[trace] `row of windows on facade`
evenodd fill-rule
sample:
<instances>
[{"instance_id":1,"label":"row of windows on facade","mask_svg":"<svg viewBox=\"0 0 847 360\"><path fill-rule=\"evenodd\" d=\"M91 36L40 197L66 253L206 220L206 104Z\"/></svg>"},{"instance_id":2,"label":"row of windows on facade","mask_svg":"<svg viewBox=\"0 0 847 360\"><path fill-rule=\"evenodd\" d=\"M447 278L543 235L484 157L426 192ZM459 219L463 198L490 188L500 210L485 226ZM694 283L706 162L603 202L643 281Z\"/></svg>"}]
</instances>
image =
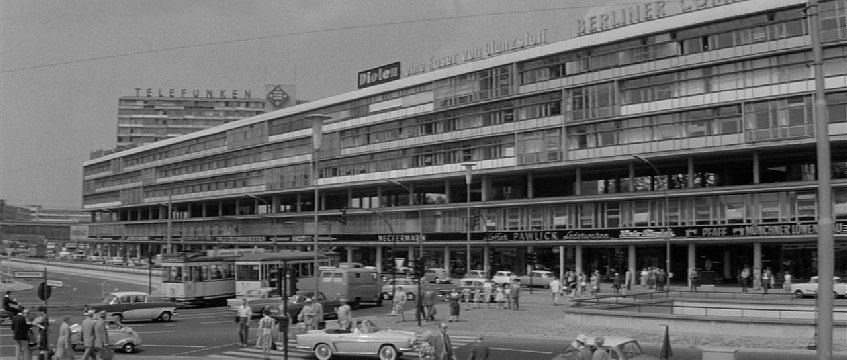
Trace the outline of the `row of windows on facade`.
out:
<instances>
[{"instance_id":1,"label":"row of windows on facade","mask_svg":"<svg viewBox=\"0 0 847 360\"><path fill-rule=\"evenodd\" d=\"M441 103L446 98L454 99L467 98L467 94L482 91L488 93L496 89L502 89L511 78L508 74L510 67L504 66L499 68L489 69L452 78L440 80L441 87L436 86L436 103ZM569 102L577 109L595 109L586 114L576 114L575 119L610 116L614 113L605 108L614 101L610 90L603 89L602 86L588 92L587 96L582 96L577 89L575 101ZM341 113L348 110L339 110L349 106L367 104L388 99L416 94L430 89L427 85L422 85L351 102L324 109L337 121L350 117L364 116L366 113L346 114ZM280 119L271 124L269 133L272 135L309 127L301 116L296 117L300 119ZM763 21L777 21L798 16L796 10L792 10L787 13L782 12L754 17L752 21L748 19L734 20L725 24L744 24L748 23L757 24ZM822 7L826 9L823 19L836 19L835 24L843 25L843 20L840 24L838 20L843 18L844 8L832 2ZM727 26L718 24L701 27L691 30L692 33L707 32L711 31L721 34L727 34ZM662 36L652 36L636 41L640 43L652 43L661 40ZM690 91L680 93L691 93L708 87L701 84L695 84ZM597 49L617 49L626 44L617 44L607 45ZM785 79L790 78L789 71L779 71L775 77L779 80L781 73ZM659 89L652 92L659 98L670 92ZM558 57L552 56L535 62L545 64ZM758 83L762 78L773 76L753 76L752 84ZM173 155L184 153L178 150L169 150L165 153ZM154 158L164 156L157 154L150 154ZM532 66L526 65L521 65L522 70ZM128 164L134 163L131 158L126 160ZM505 90L501 95L508 95L509 90ZM636 100L644 97L631 95ZM149 159L150 155L144 155L144 159ZM792 12L796 15L784 15ZM718 84L725 83L718 80ZM715 88L722 89L722 85ZM595 69L585 68L589 71ZM728 75L725 79L731 79ZM196 142L202 144L202 140Z\"/></svg>"},{"instance_id":2,"label":"row of windows on facade","mask_svg":"<svg viewBox=\"0 0 847 360\"><path fill-rule=\"evenodd\" d=\"M663 199L631 201L605 201L593 203L514 207L502 207L478 210L480 221L474 223L474 231L629 228L664 226L665 208ZM757 224L817 221L817 202L815 191L785 191L751 194L701 196L681 199L669 198L667 216L669 226L725 225L730 224ZM265 219L266 225L252 225L225 220L218 220L214 223L204 222L173 222L172 227L172 236L233 236L261 234L269 230L270 220ZM426 216L423 225L423 232L463 232L466 226L464 209L442 210L440 217ZM166 225L161 223L127 226L112 226L105 224L92 226L92 235L161 236L167 233ZM389 231L383 220L368 216L349 215L347 224L343 226L333 226L332 231L342 233L384 233ZM847 188L835 188L833 194L834 217L837 222L847 220ZM385 218L395 229L406 229L406 214L385 214ZM285 223L282 227L295 234L307 227L306 223ZM146 220L123 216L120 221ZM184 213L176 219L192 219L190 214Z\"/></svg>"},{"instance_id":3,"label":"row of windows on facade","mask_svg":"<svg viewBox=\"0 0 847 360\"><path fill-rule=\"evenodd\" d=\"M720 135L744 134L746 141L762 141L814 136L811 96L797 96L760 102L701 109L670 114L576 126L566 128L566 147L571 150ZM324 161L320 165L320 177L332 177L402 169L519 156L521 164L559 161L563 158L562 129L555 128L542 130L476 140L441 144ZM205 160L174 164L156 169L156 179L218 169L306 154L311 151L310 138L296 140L212 156ZM829 122L834 123L847 123L847 92L827 94ZM278 175L289 178L281 181L285 186L309 186L308 169L289 168ZM94 190L113 186L133 183L140 180L140 172L134 172L116 177L94 180ZM213 184L237 180L212 180ZM206 186L204 191L217 189ZM544 156L525 156L531 154L541 154Z\"/></svg>"},{"instance_id":4,"label":"row of windows on facade","mask_svg":"<svg viewBox=\"0 0 847 360\"><path fill-rule=\"evenodd\" d=\"M265 111L256 111L236 109L228 110L217 109L213 110L181 110L169 109L163 110L159 109L155 110L151 109L137 110L132 110L124 109L118 111L119 121L127 123L135 122L139 124L149 124L143 120L160 120L162 119L135 118L139 116L166 116L170 118L180 119L187 116L202 117L237 117L244 118L265 113Z\"/></svg>"},{"instance_id":5,"label":"row of windows on facade","mask_svg":"<svg viewBox=\"0 0 847 360\"><path fill-rule=\"evenodd\" d=\"M518 64L522 84L529 84L576 74L677 56L790 38L809 34L803 9L789 9L751 16L636 38L596 47L552 55ZM841 40L847 38L847 21L844 0L824 2L821 5L821 38L824 43Z\"/></svg>"},{"instance_id":6,"label":"row of windows on facade","mask_svg":"<svg viewBox=\"0 0 847 360\"><path fill-rule=\"evenodd\" d=\"M169 100L141 100L119 99L119 115L123 110L127 110L130 114L142 109L153 109L159 107L167 107L171 108L175 107L187 109L207 109L230 108L264 108L266 103L265 100L244 101L199 100L179 100L175 101Z\"/></svg>"}]
</instances>

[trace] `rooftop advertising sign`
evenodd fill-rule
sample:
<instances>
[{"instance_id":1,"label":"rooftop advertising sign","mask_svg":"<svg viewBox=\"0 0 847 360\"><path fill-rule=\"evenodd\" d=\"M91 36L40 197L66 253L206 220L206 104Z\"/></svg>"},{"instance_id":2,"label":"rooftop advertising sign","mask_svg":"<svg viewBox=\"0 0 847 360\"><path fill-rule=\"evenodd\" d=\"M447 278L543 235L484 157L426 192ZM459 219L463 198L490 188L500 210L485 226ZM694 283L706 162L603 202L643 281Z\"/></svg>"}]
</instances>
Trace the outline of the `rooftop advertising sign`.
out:
<instances>
[{"instance_id":1,"label":"rooftop advertising sign","mask_svg":"<svg viewBox=\"0 0 847 360\"><path fill-rule=\"evenodd\" d=\"M676 5L668 1L654 1L654 2L634 4L630 6L618 8L593 14L577 21L577 36L581 36L654 20L673 15L692 12L731 4L748 0L679 0Z\"/></svg>"},{"instance_id":2,"label":"rooftop advertising sign","mask_svg":"<svg viewBox=\"0 0 847 360\"><path fill-rule=\"evenodd\" d=\"M385 65L368 70L362 71L358 73L358 88L360 89L396 80L401 77L401 65L399 61L394 63Z\"/></svg>"}]
</instances>

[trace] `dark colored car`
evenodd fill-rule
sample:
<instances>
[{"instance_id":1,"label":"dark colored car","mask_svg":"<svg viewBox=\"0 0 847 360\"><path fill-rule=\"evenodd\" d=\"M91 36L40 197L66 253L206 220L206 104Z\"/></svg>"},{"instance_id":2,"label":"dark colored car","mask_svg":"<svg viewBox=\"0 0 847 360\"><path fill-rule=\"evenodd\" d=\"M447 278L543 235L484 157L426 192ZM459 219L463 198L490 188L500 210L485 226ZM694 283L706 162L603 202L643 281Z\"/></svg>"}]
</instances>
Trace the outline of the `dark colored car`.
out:
<instances>
[{"instance_id":1,"label":"dark colored car","mask_svg":"<svg viewBox=\"0 0 847 360\"><path fill-rule=\"evenodd\" d=\"M307 298L313 298L313 291L300 291L295 295L290 297L287 306L288 315L292 324L298 322L297 318L305 303ZM342 303L337 299L328 299L322 292L318 292L317 301L323 306L323 320L335 318L337 315L336 310ZM275 316L283 312L279 305L274 305L268 307L272 315Z\"/></svg>"}]
</instances>

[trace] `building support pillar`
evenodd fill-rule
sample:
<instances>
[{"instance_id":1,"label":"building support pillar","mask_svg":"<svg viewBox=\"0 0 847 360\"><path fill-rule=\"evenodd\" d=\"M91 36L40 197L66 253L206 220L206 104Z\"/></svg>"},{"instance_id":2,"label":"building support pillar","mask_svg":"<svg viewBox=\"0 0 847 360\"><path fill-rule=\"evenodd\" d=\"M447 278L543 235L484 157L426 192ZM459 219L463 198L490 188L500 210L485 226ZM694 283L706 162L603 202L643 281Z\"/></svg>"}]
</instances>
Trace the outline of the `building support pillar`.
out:
<instances>
[{"instance_id":1,"label":"building support pillar","mask_svg":"<svg viewBox=\"0 0 847 360\"><path fill-rule=\"evenodd\" d=\"M761 181L760 176L760 165L759 152L757 151L753 151L753 183L758 185Z\"/></svg>"},{"instance_id":2,"label":"building support pillar","mask_svg":"<svg viewBox=\"0 0 847 360\"><path fill-rule=\"evenodd\" d=\"M726 279L734 278L737 279L737 274L732 272L732 265L731 263L732 259L732 255L730 250L724 250L723 255L723 278ZM736 268L737 267L744 264L736 264Z\"/></svg>"},{"instance_id":3,"label":"building support pillar","mask_svg":"<svg viewBox=\"0 0 847 360\"><path fill-rule=\"evenodd\" d=\"M630 161L628 165L628 172L629 176L628 177L629 181L628 182L628 192L634 192L635 190L635 165L633 161Z\"/></svg>"},{"instance_id":4,"label":"building support pillar","mask_svg":"<svg viewBox=\"0 0 847 360\"><path fill-rule=\"evenodd\" d=\"M491 190L491 177L484 174L481 178L481 185L480 183L481 189L481 201L486 201L490 200Z\"/></svg>"},{"instance_id":5,"label":"building support pillar","mask_svg":"<svg viewBox=\"0 0 847 360\"><path fill-rule=\"evenodd\" d=\"M491 275L491 271L490 270L492 265L489 260L490 260L490 245L486 244L483 247L483 270L484 270L486 274Z\"/></svg>"},{"instance_id":6,"label":"building support pillar","mask_svg":"<svg viewBox=\"0 0 847 360\"><path fill-rule=\"evenodd\" d=\"M576 167L575 171L574 192L575 195L581 195L581 190L582 172L581 167Z\"/></svg>"},{"instance_id":7,"label":"building support pillar","mask_svg":"<svg viewBox=\"0 0 847 360\"><path fill-rule=\"evenodd\" d=\"M696 270L696 245L692 243L693 244L688 244L688 264L685 276L686 276L686 280L690 290L691 287L691 281L687 273L688 269L695 268Z\"/></svg>"},{"instance_id":8,"label":"building support pillar","mask_svg":"<svg viewBox=\"0 0 847 360\"><path fill-rule=\"evenodd\" d=\"M408 245L408 251L407 264L408 262L409 261L413 261L415 258L415 253L414 246L410 245L409 247Z\"/></svg>"},{"instance_id":9,"label":"building support pillar","mask_svg":"<svg viewBox=\"0 0 847 360\"><path fill-rule=\"evenodd\" d=\"M761 242L753 242L753 273L752 275L754 280L753 289L759 289L761 285L762 258Z\"/></svg>"},{"instance_id":10,"label":"building support pillar","mask_svg":"<svg viewBox=\"0 0 847 360\"><path fill-rule=\"evenodd\" d=\"M559 278L562 282L563 284L566 283L565 278L565 261L566 259L565 246L559 246Z\"/></svg>"},{"instance_id":11,"label":"building support pillar","mask_svg":"<svg viewBox=\"0 0 847 360\"><path fill-rule=\"evenodd\" d=\"M526 177L527 187L526 185L527 191L527 199L533 199L534 197L534 174L530 172L531 173L527 173Z\"/></svg>"},{"instance_id":12,"label":"building support pillar","mask_svg":"<svg viewBox=\"0 0 847 360\"><path fill-rule=\"evenodd\" d=\"M694 175L695 171L694 166L694 159L691 155L687 159L687 171L688 177L687 184L689 189L694 188Z\"/></svg>"},{"instance_id":13,"label":"building support pillar","mask_svg":"<svg viewBox=\"0 0 847 360\"><path fill-rule=\"evenodd\" d=\"M638 272L636 256L636 246L633 244L628 244L628 258L627 262L629 271L631 270L630 274L631 278L629 279L631 286L636 284L637 274ZM670 276L667 273L666 276Z\"/></svg>"},{"instance_id":14,"label":"building support pillar","mask_svg":"<svg viewBox=\"0 0 847 360\"><path fill-rule=\"evenodd\" d=\"M380 244L375 247L376 254L375 252L375 264L378 273L382 273L383 271L382 264L383 266L383 261L382 256L383 252L383 248Z\"/></svg>"},{"instance_id":15,"label":"building support pillar","mask_svg":"<svg viewBox=\"0 0 847 360\"><path fill-rule=\"evenodd\" d=\"M534 264L530 263L526 263L526 274L530 274L531 271L534 270ZM527 246L527 252L534 252L534 246Z\"/></svg>"},{"instance_id":16,"label":"building support pillar","mask_svg":"<svg viewBox=\"0 0 847 360\"><path fill-rule=\"evenodd\" d=\"M450 251L449 246L444 246L444 262L443 266L447 273L447 274L451 274L450 263Z\"/></svg>"},{"instance_id":17,"label":"building support pillar","mask_svg":"<svg viewBox=\"0 0 847 360\"><path fill-rule=\"evenodd\" d=\"M577 274L582 273L583 273L583 264L582 249L582 245L577 244L576 246L575 244L575 270Z\"/></svg>"},{"instance_id":18,"label":"building support pillar","mask_svg":"<svg viewBox=\"0 0 847 360\"><path fill-rule=\"evenodd\" d=\"M347 246L346 249L346 261L349 262L353 262L353 247L351 246Z\"/></svg>"}]
</instances>

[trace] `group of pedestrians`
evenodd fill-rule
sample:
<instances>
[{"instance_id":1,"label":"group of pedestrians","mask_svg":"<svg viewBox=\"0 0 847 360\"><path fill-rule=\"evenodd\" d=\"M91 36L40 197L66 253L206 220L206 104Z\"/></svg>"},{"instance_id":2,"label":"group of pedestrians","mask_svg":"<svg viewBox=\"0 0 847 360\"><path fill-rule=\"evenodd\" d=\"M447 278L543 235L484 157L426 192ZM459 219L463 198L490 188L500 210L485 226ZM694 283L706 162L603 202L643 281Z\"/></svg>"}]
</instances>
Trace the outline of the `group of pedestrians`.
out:
<instances>
[{"instance_id":1,"label":"group of pedestrians","mask_svg":"<svg viewBox=\"0 0 847 360\"><path fill-rule=\"evenodd\" d=\"M592 340L587 336L583 334L579 334L574 341L573 341L558 355L553 360L611 360L611 352L602 346L606 343L604 337L597 337Z\"/></svg>"},{"instance_id":2,"label":"group of pedestrians","mask_svg":"<svg viewBox=\"0 0 847 360\"><path fill-rule=\"evenodd\" d=\"M745 265L738 273L738 281L742 292L748 292L748 289L759 286L765 294L770 290L776 288L776 280L777 274L773 273L770 267L768 267L761 271L757 268L751 269L749 265ZM784 292L790 292L790 289L792 281L792 276L788 270L783 273L783 283L782 285Z\"/></svg>"},{"instance_id":3,"label":"group of pedestrians","mask_svg":"<svg viewBox=\"0 0 847 360\"><path fill-rule=\"evenodd\" d=\"M422 343L419 348L420 358L427 360L453 360L457 359L452 347L452 342L448 333L448 325L442 322L439 326L439 332L436 334L429 330L425 331L422 336ZM478 335L473 343L468 346L468 351L467 360L488 360L491 349L484 343L482 335Z\"/></svg>"},{"instance_id":4,"label":"group of pedestrians","mask_svg":"<svg viewBox=\"0 0 847 360\"><path fill-rule=\"evenodd\" d=\"M31 359L33 347L45 354L49 354L50 350L48 338L49 319L46 307L40 306L37 310L38 314L32 312L19 304L10 296L10 292L6 291L3 300L3 309L11 315L11 327L16 353L16 359ZM73 358L71 344L70 315L65 315L59 329L59 334L55 350L54 358L61 360ZM101 350L105 344L97 341L109 335L104 332L100 333L100 338L95 338L95 334L82 332L87 354L95 354L100 352L94 347L98 345ZM94 358L90 355L85 359Z\"/></svg>"}]
</instances>

